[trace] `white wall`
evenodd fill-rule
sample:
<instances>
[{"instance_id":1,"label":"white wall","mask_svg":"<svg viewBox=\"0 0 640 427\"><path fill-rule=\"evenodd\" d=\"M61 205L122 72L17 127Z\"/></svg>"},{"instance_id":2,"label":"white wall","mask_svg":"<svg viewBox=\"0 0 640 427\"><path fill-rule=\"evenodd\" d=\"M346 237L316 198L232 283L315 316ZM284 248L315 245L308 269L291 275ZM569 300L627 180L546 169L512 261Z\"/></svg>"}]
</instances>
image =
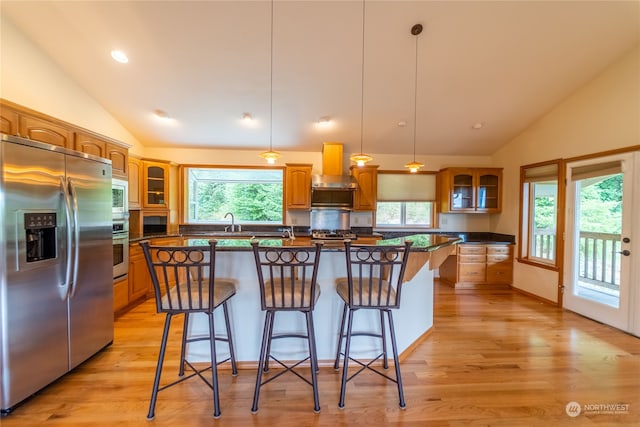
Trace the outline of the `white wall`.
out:
<instances>
[{"instance_id":1,"label":"white wall","mask_svg":"<svg viewBox=\"0 0 640 427\"><path fill-rule=\"evenodd\" d=\"M9 21L0 16L0 97L15 103L131 145L131 152L142 153L144 147L122 125L68 76L60 68L51 58L46 55L28 39Z\"/></svg>"},{"instance_id":2,"label":"white wall","mask_svg":"<svg viewBox=\"0 0 640 427\"><path fill-rule=\"evenodd\" d=\"M493 157L496 166L504 167L503 210L502 215L494 215L491 220L493 231L517 235L519 200L519 169L522 165L560 158L566 158L596 153L619 148L640 145L640 48L636 47L590 82L577 91L532 125L519 136L496 152ZM557 301L558 274L554 272L515 262L514 271L514 286L553 301Z\"/></svg>"}]
</instances>

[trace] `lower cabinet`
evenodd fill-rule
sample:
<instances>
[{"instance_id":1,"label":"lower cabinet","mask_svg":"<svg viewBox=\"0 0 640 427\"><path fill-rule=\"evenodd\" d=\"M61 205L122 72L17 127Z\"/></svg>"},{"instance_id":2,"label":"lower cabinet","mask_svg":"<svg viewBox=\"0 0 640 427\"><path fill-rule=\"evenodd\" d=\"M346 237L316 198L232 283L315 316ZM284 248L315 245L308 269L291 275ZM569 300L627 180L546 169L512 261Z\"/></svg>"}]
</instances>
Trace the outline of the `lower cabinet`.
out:
<instances>
[{"instance_id":1,"label":"lower cabinet","mask_svg":"<svg viewBox=\"0 0 640 427\"><path fill-rule=\"evenodd\" d=\"M128 290L129 284L128 276L126 275L120 278L119 278L114 281L114 287L113 291L114 295L113 302L114 307L113 308L115 313L127 306L129 302L129 288Z\"/></svg>"},{"instance_id":2,"label":"lower cabinet","mask_svg":"<svg viewBox=\"0 0 640 427\"><path fill-rule=\"evenodd\" d=\"M440 267L440 280L456 287L470 287L490 285L511 285L513 278L513 245L493 243L489 244L458 244L456 255L451 255Z\"/></svg>"},{"instance_id":3,"label":"lower cabinet","mask_svg":"<svg viewBox=\"0 0 640 427\"><path fill-rule=\"evenodd\" d=\"M151 289L151 280L148 271L144 254L140 246L137 242L130 245L129 256L129 300L132 302L147 295Z\"/></svg>"},{"instance_id":4,"label":"lower cabinet","mask_svg":"<svg viewBox=\"0 0 640 427\"><path fill-rule=\"evenodd\" d=\"M133 302L139 299L144 298L153 297L153 287L144 255L141 247L138 242L130 243L129 258L129 302ZM177 246L182 245L182 237L166 237L164 238L158 238L150 239L150 244L154 245Z\"/></svg>"}]
</instances>

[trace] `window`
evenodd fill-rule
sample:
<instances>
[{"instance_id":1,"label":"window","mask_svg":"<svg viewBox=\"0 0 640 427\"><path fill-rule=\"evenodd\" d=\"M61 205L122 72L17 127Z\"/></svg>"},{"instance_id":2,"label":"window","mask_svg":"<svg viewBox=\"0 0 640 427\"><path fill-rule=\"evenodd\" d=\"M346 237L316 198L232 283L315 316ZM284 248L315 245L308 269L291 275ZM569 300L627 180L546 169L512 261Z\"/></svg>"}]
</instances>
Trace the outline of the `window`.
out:
<instances>
[{"instance_id":1,"label":"window","mask_svg":"<svg viewBox=\"0 0 640 427\"><path fill-rule=\"evenodd\" d=\"M431 228L435 227L435 174L429 173L417 173L419 174L380 171L378 177L378 184L376 220L376 227L414 227Z\"/></svg>"},{"instance_id":2,"label":"window","mask_svg":"<svg viewBox=\"0 0 640 427\"><path fill-rule=\"evenodd\" d=\"M283 169L204 167L199 167L184 167L182 172L184 189L183 208L183 218L185 223L218 223L229 222L224 217L226 213L230 212L234 214L236 220L245 223L258 223L263 224L274 223L283 224Z\"/></svg>"},{"instance_id":3,"label":"window","mask_svg":"<svg viewBox=\"0 0 640 427\"><path fill-rule=\"evenodd\" d=\"M522 196L520 242L520 259L535 263L556 267L557 263L558 244L559 168L559 161L535 164L521 167L521 192Z\"/></svg>"}]
</instances>

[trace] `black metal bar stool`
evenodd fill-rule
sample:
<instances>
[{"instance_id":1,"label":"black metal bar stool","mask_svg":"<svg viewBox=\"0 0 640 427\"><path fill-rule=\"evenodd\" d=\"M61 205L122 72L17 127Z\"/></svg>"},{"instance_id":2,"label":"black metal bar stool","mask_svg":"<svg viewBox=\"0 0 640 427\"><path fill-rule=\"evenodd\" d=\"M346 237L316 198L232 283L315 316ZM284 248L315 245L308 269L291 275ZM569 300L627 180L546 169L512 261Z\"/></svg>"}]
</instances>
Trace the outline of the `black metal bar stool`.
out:
<instances>
[{"instance_id":1,"label":"black metal bar stool","mask_svg":"<svg viewBox=\"0 0 640 427\"><path fill-rule=\"evenodd\" d=\"M266 312L252 409L252 413L257 413L260 388L287 372L291 372L313 387L314 411L319 413L320 409L317 382L318 365L312 313L321 291L317 285L317 271L322 245L319 243L312 246L284 247L261 246L254 240L252 244L257 270L261 300L261 309ZM309 356L293 364L287 364L279 360L271 354L271 345L273 340L283 338L302 338L308 341ZM276 312L295 311L304 313L306 321L306 333L284 333L273 334L273 330ZM269 360L274 361L285 369L263 381L263 374L269 370ZM310 361L311 381L293 369L308 360Z\"/></svg>"},{"instance_id":2,"label":"black metal bar stool","mask_svg":"<svg viewBox=\"0 0 640 427\"><path fill-rule=\"evenodd\" d=\"M148 419L153 419L158 392L195 376L199 377L213 390L214 418L220 417L219 389L217 371L217 365L230 361L233 375L237 375L237 370L227 305L228 301L236 292L234 279L215 278L215 270L216 240L210 240L208 246L151 246L147 240L141 243L154 288L157 312L166 314L164 327L148 415ZM179 379L160 388L160 381L172 316L184 314L179 373ZM211 365L202 369L196 369L185 357L187 344L197 341L209 341L210 345ZM188 337L188 327L190 314L203 313L208 317L209 333L205 336ZM215 336L214 311L221 305L223 309L226 331L226 336ZM225 360L217 361L215 341L222 341L228 344L230 356ZM194 372L184 377L185 364ZM210 369L212 370L210 381L202 374Z\"/></svg>"},{"instance_id":3,"label":"black metal bar stool","mask_svg":"<svg viewBox=\"0 0 640 427\"><path fill-rule=\"evenodd\" d=\"M387 246L365 245L352 245L350 241L344 241L345 250L347 277L336 279L336 290L344 303L338 336L337 350L334 368L338 370L341 357L344 354L339 407L344 408L345 395L347 382L366 369L370 370L397 384L400 408L405 408L405 403L393 321L392 310L400 307L401 288L412 241L408 241L403 245ZM366 336L380 338L382 342L382 352L367 363L350 356L351 338L355 336ZM354 313L359 310L378 310L380 314L380 332L363 331L353 332L352 327ZM387 315L395 368L395 378L389 376L373 367L373 363L381 358L384 370L388 368L384 314ZM361 366L352 376L348 376L348 365L350 360ZM343 337L345 342L343 352L342 348ZM347 326L345 333L345 322Z\"/></svg>"}]
</instances>

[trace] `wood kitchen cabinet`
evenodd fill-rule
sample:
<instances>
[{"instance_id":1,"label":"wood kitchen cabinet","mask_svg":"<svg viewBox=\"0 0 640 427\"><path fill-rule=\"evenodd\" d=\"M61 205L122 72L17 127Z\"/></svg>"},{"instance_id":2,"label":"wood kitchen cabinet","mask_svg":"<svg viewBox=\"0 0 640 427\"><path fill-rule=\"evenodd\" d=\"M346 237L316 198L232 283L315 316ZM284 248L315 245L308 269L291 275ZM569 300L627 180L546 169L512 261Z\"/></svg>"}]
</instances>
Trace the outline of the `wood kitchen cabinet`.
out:
<instances>
[{"instance_id":1,"label":"wood kitchen cabinet","mask_svg":"<svg viewBox=\"0 0 640 427\"><path fill-rule=\"evenodd\" d=\"M143 175L142 208L152 208L169 209L169 184L170 166L168 162L164 162L147 160L142 160L142 167Z\"/></svg>"},{"instance_id":2,"label":"wood kitchen cabinet","mask_svg":"<svg viewBox=\"0 0 640 427\"><path fill-rule=\"evenodd\" d=\"M28 138L32 140L46 143L71 149L74 149L74 130L71 128L46 119L28 115L20 114L19 121L19 132L20 136Z\"/></svg>"},{"instance_id":3,"label":"wood kitchen cabinet","mask_svg":"<svg viewBox=\"0 0 640 427\"><path fill-rule=\"evenodd\" d=\"M126 179L128 168L127 162L128 154L128 148L116 144L104 138L84 132L76 132L74 140L74 149L82 152L111 160L112 164L112 176Z\"/></svg>"},{"instance_id":4,"label":"wood kitchen cabinet","mask_svg":"<svg viewBox=\"0 0 640 427\"><path fill-rule=\"evenodd\" d=\"M450 255L440 267L440 280L456 287L469 287L493 285L502 286L511 285L513 278L513 245L497 243L485 244L459 244L455 255Z\"/></svg>"},{"instance_id":5,"label":"wood kitchen cabinet","mask_svg":"<svg viewBox=\"0 0 640 427\"><path fill-rule=\"evenodd\" d=\"M377 175L379 166L375 165L351 166L351 175L355 178L357 185L354 196L354 210L367 211L375 211L377 208Z\"/></svg>"},{"instance_id":6,"label":"wood kitchen cabinet","mask_svg":"<svg viewBox=\"0 0 640 427\"><path fill-rule=\"evenodd\" d=\"M133 302L134 301L147 296L151 289L151 281L143 251L138 242L130 244L129 255L129 301Z\"/></svg>"},{"instance_id":7,"label":"wood kitchen cabinet","mask_svg":"<svg viewBox=\"0 0 640 427\"><path fill-rule=\"evenodd\" d=\"M448 168L441 170L438 174L439 199L440 212L445 213L497 213L501 211L502 173L502 168Z\"/></svg>"},{"instance_id":8,"label":"wood kitchen cabinet","mask_svg":"<svg viewBox=\"0 0 640 427\"><path fill-rule=\"evenodd\" d=\"M142 169L142 163L140 159L129 156L128 159L128 181L129 185L128 192L129 192L128 199L129 210L137 210L141 209L142 179L143 174Z\"/></svg>"},{"instance_id":9,"label":"wood kitchen cabinet","mask_svg":"<svg viewBox=\"0 0 640 427\"><path fill-rule=\"evenodd\" d=\"M128 275L125 276L114 281L113 298L114 312L118 312L127 306L129 302L129 284Z\"/></svg>"},{"instance_id":10,"label":"wood kitchen cabinet","mask_svg":"<svg viewBox=\"0 0 640 427\"><path fill-rule=\"evenodd\" d=\"M154 297L153 286L142 248L138 242L130 243L129 254L129 301L132 302L142 298ZM167 237L161 238L150 239L150 245L177 246L182 245L182 237Z\"/></svg>"},{"instance_id":11,"label":"wood kitchen cabinet","mask_svg":"<svg viewBox=\"0 0 640 427\"><path fill-rule=\"evenodd\" d=\"M286 209L310 209L311 203L311 178L312 164L297 164L287 163L285 175L285 201Z\"/></svg>"},{"instance_id":12,"label":"wood kitchen cabinet","mask_svg":"<svg viewBox=\"0 0 640 427\"><path fill-rule=\"evenodd\" d=\"M127 180L128 176L128 148L109 142L108 141L106 148L106 158L112 161L112 176Z\"/></svg>"},{"instance_id":13,"label":"wood kitchen cabinet","mask_svg":"<svg viewBox=\"0 0 640 427\"><path fill-rule=\"evenodd\" d=\"M19 116L18 111L10 107L0 103L0 132L9 135L17 135L19 132L18 126Z\"/></svg>"}]
</instances>

